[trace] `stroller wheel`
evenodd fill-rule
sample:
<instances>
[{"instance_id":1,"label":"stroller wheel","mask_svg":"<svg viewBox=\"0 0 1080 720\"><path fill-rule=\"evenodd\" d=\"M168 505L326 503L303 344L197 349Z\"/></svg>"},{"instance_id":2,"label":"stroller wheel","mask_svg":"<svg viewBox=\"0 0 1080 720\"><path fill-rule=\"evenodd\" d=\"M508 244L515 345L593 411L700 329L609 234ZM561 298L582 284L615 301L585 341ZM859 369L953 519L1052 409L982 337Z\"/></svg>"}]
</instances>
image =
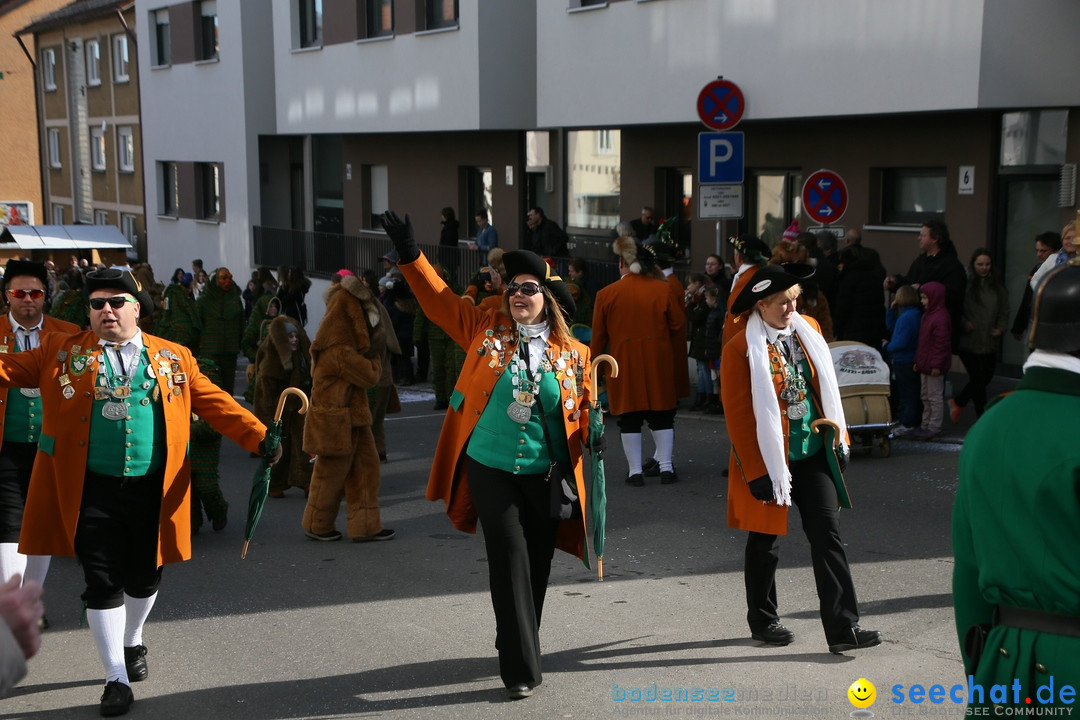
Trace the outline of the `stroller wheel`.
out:
<instances>
[{"instance_id":1,"label":"stroller wheel","mask_svg":"<svg viewBox=\"0 0 1080 720\"><path fill-rule=\"evenodd\" d=\"M882 457L886 458L890 456L891 452L891 443L889 437L883 437L880 445L882 453Z\"/></svg>"}]
</instances>

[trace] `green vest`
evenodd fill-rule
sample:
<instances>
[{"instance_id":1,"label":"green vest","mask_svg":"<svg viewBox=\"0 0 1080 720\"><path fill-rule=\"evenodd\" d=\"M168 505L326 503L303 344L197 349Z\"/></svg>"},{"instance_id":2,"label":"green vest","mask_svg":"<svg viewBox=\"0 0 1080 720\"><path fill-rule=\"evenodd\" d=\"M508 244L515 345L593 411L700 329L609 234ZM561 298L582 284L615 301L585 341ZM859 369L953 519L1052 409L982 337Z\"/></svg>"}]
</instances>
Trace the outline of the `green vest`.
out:
<instances>
[{"instance_id":1,"label":"green vest","mask_svg":"<svg viewBox=\"0 0 1080 720\"><path fill-rule=\"evenodd\" d=\"M11 388L8 393L7 400L7 408L5 412L3 438L3 442L37 443L41 434L41 401L40 396L28 397L22 393L20 388ZM19 342L15 342L15 353L20 351Z\"/></svg>"},{"instance_id":2,"label":"green vest","mask_svg":"<svg viewBox=\"0 0 1080 720\"><path fill-rule=\"evenodd\" d=\"M511 372L504 372L500 376L469 440L467 451L468 456L486 466L514 474L546 474L551 463L538 405L543 405L547 422L547 433L557 460L568 462L569 456L561 414L561 397L558 382L553 371L542 373L540 384L540 402L533 406L529 420L521 425L508 416L506 409L514 400L516 393Z\"/></svg>"},{"instance_id":3,"label":"green vest","mask_svg":"<svg viewBox=\"0 0 1080 720\"><path fill-rule=\"evenodd\" d=\"M87 469L95 473L117 477L141 477L161 468L166 460L166 439L164 415L160 395L155 392L156 380L149 374L145 348L141 348L138 363L132 375L129 397L121 399L94 399L91 418ZM111 420L103 414L107 402L121 402L127 407L127 414L123 419ZM105 351L98 366L105 372L99 372L97 382L99 386L112 382L113 372Z\"/></svg>"},{"instance_id":4,"label":"green vest","mask_svg":"<svg viewBox=\"0 0 1080 720\"><path fill-rule=\"evenodd\" d=\"M811 431L811 423L821 417L820 413L814 403L810 392L810 367L808 362L805 358L799 362L801 375L807 379L807 391L803 402L808 406L808 412L800 419L792 421L789 417L788 460L793 461L801 460L816 454L823 446L822 434Z\"/></svg>"}]
</instances>

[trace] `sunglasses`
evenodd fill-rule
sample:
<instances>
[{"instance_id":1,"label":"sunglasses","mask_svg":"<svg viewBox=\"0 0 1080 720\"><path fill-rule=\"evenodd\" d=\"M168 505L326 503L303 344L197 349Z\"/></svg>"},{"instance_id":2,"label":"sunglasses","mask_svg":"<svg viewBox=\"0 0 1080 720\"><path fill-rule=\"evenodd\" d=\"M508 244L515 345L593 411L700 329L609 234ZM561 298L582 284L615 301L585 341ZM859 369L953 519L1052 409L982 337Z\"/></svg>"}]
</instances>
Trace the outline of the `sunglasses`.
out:
<instances>
[{"instance_id":1,"label":"sunglasses","mask_svg":"<svg viewBox=\"0 0 1080 720\"><path fill-rule=\"evenodd\" d=\"M530 282L521 283L513 282L507 285L507 292L508 296L512 296L520 291L523 295L531 297L541 292L541 288L538 283L529 281Z\"/></svg>"},{"instance_id":2,"label":"sunglasses","mask_svg":"<svg viewBox=\"0 0 1080 720\"><path fill-rule=\"evenodd\" d=\"M112 309L117 310L121 308L127 303L134 303L138 301L129 296L122 295L120 296L114 296L106 298L90 298L89 303L91 308L99 311L103 309L107 303Z\"/></svg>"},{"instance_id":3,"label":"sunglasses","mask_svg":"<svg viewBox=\"0 0 1080 720\"><path fill-rule=\"evenodd\" d=\"M20 289L7 290L11 296L17 299L23 299L29 296L31 299L36 300L42 298L45 294L43 290L39 289L24 290Z\"/></svg>"}]
</instances>

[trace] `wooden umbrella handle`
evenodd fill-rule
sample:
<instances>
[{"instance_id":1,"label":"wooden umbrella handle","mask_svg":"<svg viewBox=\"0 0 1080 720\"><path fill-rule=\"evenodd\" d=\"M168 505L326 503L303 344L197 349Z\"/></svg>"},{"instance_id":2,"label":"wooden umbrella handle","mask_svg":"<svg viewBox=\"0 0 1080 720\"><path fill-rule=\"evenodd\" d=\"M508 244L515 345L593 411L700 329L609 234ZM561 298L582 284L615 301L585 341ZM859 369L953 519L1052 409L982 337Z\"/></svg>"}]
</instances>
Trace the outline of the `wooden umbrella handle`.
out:
<instances>
[{"instance_id":1,"label":"wooden umbrella handle","mask_svg":"<svg viewBox=\"0 0 1080 720\"><path fill-rule=\"evenodd\" d=\"M281 420L285 403L289 395L295 395L301 400L301 406L298 412L302 415L307 413L309 406L309 400L305 393L301 390L295 387L288 387L283 390L279 398L275 412L274 421L277 422Z\"/></svg>"},{"instance_id":2,"label":"wooden umbrella handle","mask_svg":"<svg viewBox=\"0 0 1080 720\"><path fill-rule=\"evenodd\" d=\"M815 433L820 433L820 426L825 425L833 427L835 431L833 440L834 450L838 450L840 448L842 440L842 430L839 425L839 424L827 418L820 418L811 422L811 430Z\"/></svg>"},{"instance_id":3,"label":"wooden umbrella handle","mask_svg":"<svg viewBox=\"0 0 1080 720\"><path fill-rule=\"evenodd\" d=\"M610 377L617 377L619 372L618 362L609 354L602 354L592 358L591 364L592 386L595 392L598 382L598 371L601 364L608 363L611 367Z\"/></svg>"}]
</instances>

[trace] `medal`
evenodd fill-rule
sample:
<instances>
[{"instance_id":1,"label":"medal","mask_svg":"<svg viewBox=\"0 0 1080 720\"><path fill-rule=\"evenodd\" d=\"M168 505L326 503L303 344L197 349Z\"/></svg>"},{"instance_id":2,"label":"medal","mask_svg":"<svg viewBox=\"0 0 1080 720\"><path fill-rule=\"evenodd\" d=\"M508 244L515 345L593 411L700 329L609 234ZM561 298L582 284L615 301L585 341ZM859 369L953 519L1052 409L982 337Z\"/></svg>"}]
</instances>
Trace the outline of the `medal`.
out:
<instances>
[{"instance_id":1,"label":"medal","mask_svg":"<svg viewBox=\"0 0 1080 720\"><path fill-rule=\"evenodd\" d=\"M529 392L523 391L518 393L516 399L516 403L529 407L533 405L535 401L534 395Z\"/></svg>"},{"instance_id":2,"label":"medal","mask_svg":"<svg viewBox=\"0 0 1080 720\"><path fill-rule=\"evenodd\" d=\"M177 372L172 374L172 381L177 384L182 384L186 383L187 379L186 373Z\"/></svg>"},{"instance_id":3,"label":"medal","mask_svg":"<svg viewBox=\"0 0 1080 720\"><path fill-rule=\"evenodd\" d=\"M75 388L71 385L65 385L62 390L62 393L65 398L69 400L73 398L75 394Z\"/></svg>"},{"instance_id":4,"label":"medal","mask_svg":"<svg viewBox=\"0 0 1080 720\"><path fill-rule=\"evenodd\" d=\"M108 401L102 407L102 415L107 419L116 421L123 420L127 417L127 407L124 402Z\"/></svg>"},{"instance_id":5,"label":"medal","mask_svg":"<svg viewBox=\"0 0 1080 720\"><path fill-rule=\"evenodd\" d=\"M35 398L40 397L41 393L39 388L20 388L20 393L24 396L30 398Z\"/></svg>"},{"instance_id":6,"label":"medal","mask_svg":"<svg viewBox=\"0 0 1080 720\"><path fill-rule=\"evenodd\" d=\"M532 412L530 406L522 405L516 401L509 404L506 410L508 415L514 422L519 424L527 422L531 417Z\"/></svg>"},{"instance_id":7,"label":"medal","mask_svg":"<svg viewBox=\"0 0 1080 720\"><path fill-rule=\"evenodd\" d=\"M786 411L787 417L791 420L799 420L806 416L809 411L805 402L800 402L795 404L789 404Z\"/></svg>"}]
</instances>

